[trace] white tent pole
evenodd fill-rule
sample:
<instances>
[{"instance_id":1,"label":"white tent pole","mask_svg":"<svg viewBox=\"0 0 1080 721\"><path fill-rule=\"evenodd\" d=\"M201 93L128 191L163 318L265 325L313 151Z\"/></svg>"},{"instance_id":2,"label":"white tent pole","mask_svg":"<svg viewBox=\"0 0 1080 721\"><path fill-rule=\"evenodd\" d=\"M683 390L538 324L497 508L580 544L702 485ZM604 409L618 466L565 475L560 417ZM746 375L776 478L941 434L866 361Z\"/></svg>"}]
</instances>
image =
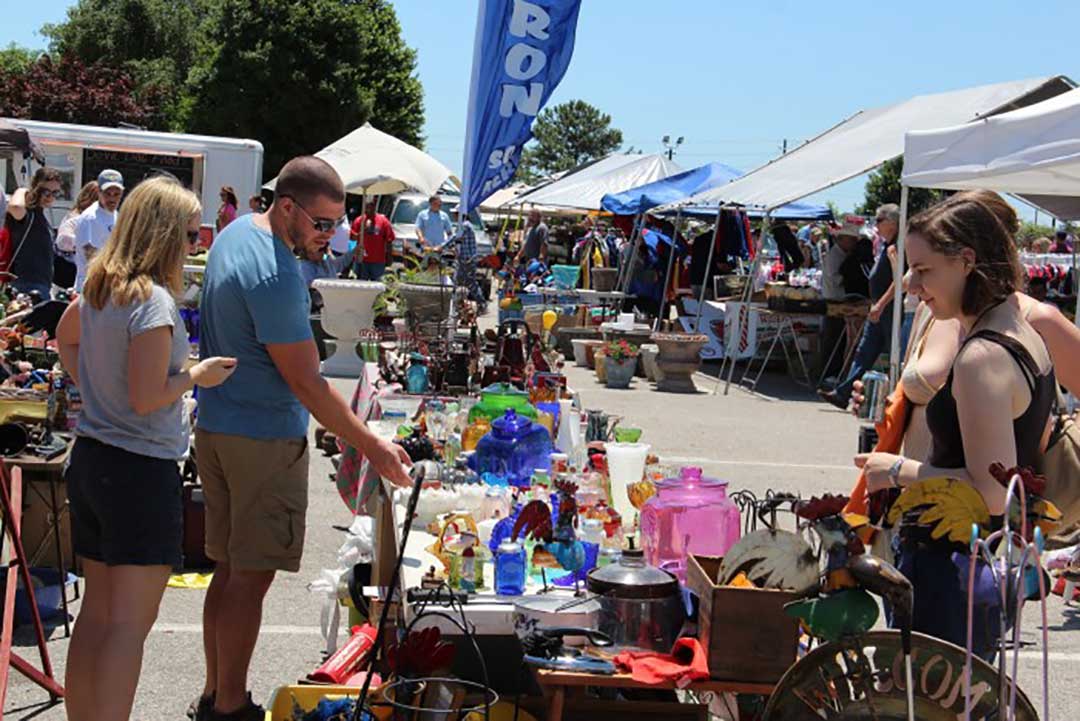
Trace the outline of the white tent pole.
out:
<instances>
[{"instance_id":1,"label":"white tent pole","mask_svg":"<svg viewBox=\"0 0 1080 721\"><path fill-rule=\"evenodd\" d=\"M894 288L893 313L891 333L890 358L890 387L895 387L899 377L901 355L900 341L903 316L903 283L905 260L905 246L909 196L909 189L907 185L901 185L900 217L896 245L896 259L893 284Z\"/></svg>"},{"instance_id":2,"label":"white tent pole","mask_svg":"<svg viewBox=\"0 0 1080 721\"><path fill-rule=\"evenodd\" d=\"M744 304L749 305L753 296L755 279L763 254L766 234L770 224L770 210L767 209L764 214L760 228L756 250L742 299ZM732 350L725 346L724 362L730 354L731 359L725 383L724 395L728 395L734 372L737 357ZM725 333L729 323L729 315L725 310ZM714 395L719 386L720 378L718 377ZM750 323L750 310L747 314L747 322ZM721 339L722 343L727 339Z\"/></svg>"},{"instance_id":3,"label":"white tent pole","mask_svg":"<svg viewBox=\"0 0 1080 721\"><path fill-rule=\"evenodd\" d=\"M678 247L677 241L681 222L682 208L680 207L677 212L672 241L670 248L669 257L664 282L662 286L662 296L657 318L654 326L654 330L661 331L661 322L664 317L664 313L666 306L667 289L669 284L674 260Z\"/></svg>"},{"instance_id":4,"label":"white tent pole","mask_svg":"<svg viewBox=\"0 0 1080 721\"><path fill-rule=\"evenodd\" d=\"M694 327L694 334L699 333L700 320L702 314L704 301L709 282L711 281L712 269L712 264L718 237L720 232L720 227L723 204L718 205L714 231L712 236L701 290L698 299L698 304Z\"/></svg>"}]
</instances>

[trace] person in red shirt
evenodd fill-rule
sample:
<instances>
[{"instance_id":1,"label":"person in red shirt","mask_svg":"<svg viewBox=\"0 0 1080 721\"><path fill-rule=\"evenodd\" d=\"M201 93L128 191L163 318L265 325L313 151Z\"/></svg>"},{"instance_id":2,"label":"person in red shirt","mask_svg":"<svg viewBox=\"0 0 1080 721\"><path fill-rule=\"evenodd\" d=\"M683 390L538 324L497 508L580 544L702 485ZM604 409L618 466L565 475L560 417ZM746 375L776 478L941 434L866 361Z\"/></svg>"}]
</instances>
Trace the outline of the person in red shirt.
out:
<instances>
[{"instance_id":1,"label":"person in red shirt","mask_svg":"<svg viewBox=\"0 0 1080 721\"><path fill-rule=\"evenodd\" d=\"M359 264L358 277L362 280L379 281L383 276L390 257L392 244L395 238L392 226L387 217L376 212L376 205L374 201L368 201L365 206L365 213L354 220L351 230L351 238L358 242L363 242L363 261Z\"/></svg>"}]
</instances>

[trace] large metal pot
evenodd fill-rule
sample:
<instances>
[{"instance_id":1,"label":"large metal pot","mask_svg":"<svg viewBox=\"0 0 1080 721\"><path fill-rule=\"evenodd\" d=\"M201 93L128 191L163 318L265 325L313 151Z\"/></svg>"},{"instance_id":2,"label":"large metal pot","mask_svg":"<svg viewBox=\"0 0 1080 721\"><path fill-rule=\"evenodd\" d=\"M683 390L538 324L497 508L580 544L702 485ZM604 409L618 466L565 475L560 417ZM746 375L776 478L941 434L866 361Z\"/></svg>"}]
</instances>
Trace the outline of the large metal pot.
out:
<instances>
[{"instance_id":1,"label":"large metal pot","mask_svg":"<svg viewBox=\"0 0 1080 721\"><path fill-rule=\"evenodd\" d=\"M576 628L597 630L601 610L600 603L594 599L575 599L562 596L524 597L515 602L513 617L515 632L520 638L538 628ZM567 636L564 643L568 646L584 645L585 639L581 636Z\"/></svg>"},{"instance_id":2,"label":"large metal pot","mask_svg":"<svg viewBox=\"0 0 1080 721\"><path fill-rule=\"evenodd\" d=\"M677 577L661 569L646 565L641 555L625 554L618 563L594 569L588 574L587 589L596 595L600 605L598 630L610 636L616 648L669 652L682 629L687 614Z\"/></svg>"}]
</instances>

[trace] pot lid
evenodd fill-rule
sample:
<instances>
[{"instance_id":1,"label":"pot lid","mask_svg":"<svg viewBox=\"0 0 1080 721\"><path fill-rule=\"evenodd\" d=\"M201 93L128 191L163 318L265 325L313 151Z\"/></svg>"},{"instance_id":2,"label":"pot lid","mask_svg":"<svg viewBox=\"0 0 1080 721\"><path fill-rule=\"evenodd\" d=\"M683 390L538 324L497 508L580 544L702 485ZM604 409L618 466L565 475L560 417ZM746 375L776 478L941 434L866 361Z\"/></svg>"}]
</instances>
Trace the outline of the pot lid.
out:
<instances>
[{"instance_id":1,"label":"pot lid","mask_svg":"<svg viewBox=\"0 0 1080 721\"><path fill-rule=\"evenodd\" d=\"M716 478L704 476L701 467L686 466L681 468L678 476L664 479L656 483L657 487L666 489L690 487L695 486L709 488L726 487L729 482Z\"/></svg>"},{"instance_id":2,"label":"pot lid","mask_svg":"<svg viewBox=\"0 0 1080 721\"><path fill-rule=\"evenodd\" d=\"M482 389L481 395L518 396L529 397L526 392L517 388L510 383L498 382L490 385Z\"/></svg>"},{"instance_id":3,"label":"pot lid","mask_svg":"<svg viewBox=\"0 0 1080 721\"><path fill-rule=\"evenodd\" d=\"M503 416L496 419L492 422L492 426L493 430L498 437L507 438L514 438L518 437L526 431L531 425L531 420L524 416L519 416L513 408L506 410Z\"/></svg>"},{"instance_id":4,"label":"pot lid","mask_svg":"<svg viewBox=\"0 0 1080 721\"><path fill-rule=\"evenodd\" d=\"M625 553L618 563L610 564L593 570L588 574L587 585L589 591L602 595L609 595L615 598L648 599L666 598L679 592L679 583L675 576L663 570L646 564L642 558Z\"/></svg>"},{"instance_id":5,"label":"pot lid","mask_svg":"<svg viewBox=\"0 0 1080 721\"><path fill-rule=\"evenodd\" d=\"M554 614L564 614L568 617L584 614L592 614L600 611L600 603L594 599L585 600L570 598L563 596L537 596L535 597L524 597L514 602L515 609L522 612Z\"/></svg>"}]
</instances>

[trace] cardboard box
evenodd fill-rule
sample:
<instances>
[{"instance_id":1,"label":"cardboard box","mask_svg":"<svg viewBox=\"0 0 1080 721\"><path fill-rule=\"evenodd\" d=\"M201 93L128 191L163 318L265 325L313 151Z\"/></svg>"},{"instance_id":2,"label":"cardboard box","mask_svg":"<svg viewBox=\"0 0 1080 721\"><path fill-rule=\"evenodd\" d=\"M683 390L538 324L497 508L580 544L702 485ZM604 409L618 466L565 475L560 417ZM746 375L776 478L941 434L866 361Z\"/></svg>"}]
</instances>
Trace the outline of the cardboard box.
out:
<instances>
[{"instance_id":1,"label":"cardboard box","mask_svg":"<svg viewBox=\"0 0 1080 721\"><path fill-rule=\"evenodd\" d=\"M716 585L721 558L691 555L687 565L687 585L700 599L698 627L698 639L708 654L710 677L719 680L775 684L796 660L799 636L798 620L784 613L783 605L798 598L794 593L775 590L739 588Z\"/></svg>"}]
</instances>

